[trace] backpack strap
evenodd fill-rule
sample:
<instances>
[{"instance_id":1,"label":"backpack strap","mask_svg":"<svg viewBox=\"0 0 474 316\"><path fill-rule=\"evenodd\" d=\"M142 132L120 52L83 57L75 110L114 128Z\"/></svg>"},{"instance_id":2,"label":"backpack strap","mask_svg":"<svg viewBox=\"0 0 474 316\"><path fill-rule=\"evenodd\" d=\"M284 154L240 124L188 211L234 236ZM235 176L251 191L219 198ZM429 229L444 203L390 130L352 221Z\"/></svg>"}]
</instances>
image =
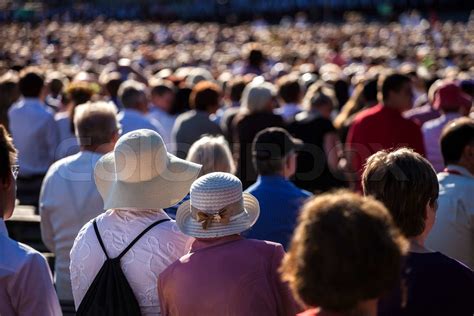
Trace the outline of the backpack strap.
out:
<instances>
[{"instance_id":1,"label":"backpack strap","mask_svg":"<svg viewBox=\"0 0 474 316\"><path fill-rule=\"evenodd\" d=\"M93 226L98 240L101 247L107 259L110 259L108 255L105 247L103 243L103 241L100 235L97 225L96 220L93 221Z\"/></svg>"},{"instance_id":2,"label":"backpack strap","mask_svg":"<svg viewBox=\"0 0 474 316\"><path fill-rule=\"evenodd\" d=\"M120 260L132 247L138 240L150 230L154 227L161 223L168 221L170 221L169 217L168 219L163 219L155 222L149 226L136 237L115 259Z\"/></svg>"}]
</instances>

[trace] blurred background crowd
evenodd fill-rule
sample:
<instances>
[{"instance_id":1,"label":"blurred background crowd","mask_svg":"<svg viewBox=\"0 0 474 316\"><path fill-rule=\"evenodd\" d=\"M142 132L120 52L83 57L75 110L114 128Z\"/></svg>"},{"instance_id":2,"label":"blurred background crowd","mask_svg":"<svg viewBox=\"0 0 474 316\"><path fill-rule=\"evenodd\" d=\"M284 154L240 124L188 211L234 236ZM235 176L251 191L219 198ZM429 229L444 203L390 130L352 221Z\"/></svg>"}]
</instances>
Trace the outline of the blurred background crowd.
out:
<instances>
[{"instance_id":1,"label":"blurred background crowd","mask_svg":"<svg viewBox=\"0 0 474 316\"><path fill-rule=\"evenodd\" d=\"M136 138L151 139L171 165L176 156L192 166L203 165L192 177L216 181L235 185L237 194L252 194L258 202L255 221L235 233L250 238L277 242L293 256L312 248L295 234L293 249L290 243L301 207L323 209L324 203L334 203L335 215L350 204L356 209L366 204L380 213L376 216L365 209L352 216L375 216L390 237L393 276L397 273L405 242L395 224L410 244L411 265L421 276L422 290L414 291L414 315L433 298L428 280L434 275L447 276L440 281L446 295L460 279L459 300L449 297L444 307L456 306L462 315L472 314L473 307L467 298L474 290L473 271L456 261L446 261L445 253L471 268L474 264L474 208L472 197L474 166L474 14L469 4L452 1L405 1L423 11L403 11L397 1L251 1L223 1L181 1L171 4L160 2L151 6L124 3L109 11L110 1L66 5L62 1L27 5L0 1L0 122L3 126L1 143L15 179L20 207L29 205L30 219L15 218L19 222L37 221L41 238L39 250L53 253L56 288L63 311L73 313L78 306L104 258L83 253L90 245L90 220L96 217L107 231L106 248L120 239L118 250L155 220L178 218L194 195L188 193L192 180L174 191L170 180L167 197L134 196L127 196L126 191L111 198L95 168L120 150L120 145ZM144 268L149 277L128 271L143 314L156 314L161 299L171 303L181 296L157 293L157 275L185 252ZM372 196L382 202L394 218L394 225L383 206L345 191L340 203L333 195L304 204L307 199L342 187ZM161 234L182 251L186 240L172 221L169 231ZM437 267L423 275L425 259L412 254L430 252L424 247L425 238L437 255L427 261ZM11 220L12 237L25 240L25 223L16 228ZM379 314L393 315L395 301L387 301ZM446 20L446 13L432 9L439 6L454 10L455 20ZM287 281L295 283L290 257L287 261ZM14 147L18 150L18 161L13 163ZM136 247L147 253L145 241ZM159 209L147 207L156 199ZM334 235L344 241L347 236L338 232ZM242 21L246 15L256 16L254 20ZM363 8L362 12L340 13ZM158 23L152 19L166 14ZM327 255L336 261L337 253ZM193 18L207 22L186 21ZM406 175L409 181L398 181Z\"/></svg>"}]
</instances>

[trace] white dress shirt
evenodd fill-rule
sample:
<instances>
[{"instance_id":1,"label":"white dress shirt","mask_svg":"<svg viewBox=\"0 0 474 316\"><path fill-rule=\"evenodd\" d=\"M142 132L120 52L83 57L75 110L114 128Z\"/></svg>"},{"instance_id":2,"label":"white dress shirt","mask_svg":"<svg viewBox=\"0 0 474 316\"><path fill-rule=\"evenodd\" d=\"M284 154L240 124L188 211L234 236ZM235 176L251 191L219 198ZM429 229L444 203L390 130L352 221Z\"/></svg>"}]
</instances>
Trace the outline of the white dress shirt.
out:
<instances>
[{"instance_id":1,"label":"white dress shirt","mask_svg":"<svg viewBox=\"0 0 474 316\"><path fill-rule=\"evenodd\" d=\"M56 161L63 158L77 153L81 150L77 139L74 134L71 130L71 120L68 112L62 112L55 115L55 119L58 127L59 137L59 144L58 148L56 152Z\"/></svg>"},{"instance_id":2,"label":"white dress shirt","mask_svg":"<svg viewBox=\"0 0 474 316\"><path fill-rule=\"evenodd\" d=\"M287 103L289 104L283 104L281 107L274 110L274 113L279 115L283 118L285 122L291 122L298 113L302 111L299 105L297 104L291 103Z\"/></svg>"},{"instance_id":3,"label":"white dress shirt","mask_svg":"<svg viewBox=\"0 0 474 316\"><path fill-rule=\"evenodd\" d=\"M174 145L171 141L171 134L177 115L172 115L166 112L161 109L151 105L149 115L147 116L159 122L163 128L162 134L161 135L167 147L168 152L174 152Z\"/></svg>"},{"instance_id":4,"label":"white dress shirt","mask_svg":"<svg viewBox=\"0 0 474 316\"><path fill-rule=\"evenodd\" d=\"M0 217L0 315L5 316L12 316L16 315L21 316L37 315L58 316L62 315L57 296L53 286L51 274L46 259L38 252L28 246L10 239L6 228L4 220Z\"/></svg>"},{"instance_id":5,"label":"white dress shirt","mask_svg":"<svg viewBox=\"0 0 474 316\"><path fill-rule=\"evenodd\" d=\"M452 170L458 174L443 172L439 173L438 176L440 191L438 202L438 209L436 213L436 221L426 241L426 245L430 248L441 252L457 260L474 269L474 176L466 169L462 167L454 165L448 165L447 169Z\"/></svg>"},{"instance_id":6,"label":"white dress shirt","mask_svg":"<svg viewBox=\"0 0 474 316\"><path fill-rule=\"evenodd\" d=\"M164 129L158 121L145 115L138 111L133 109L123 109L118 115L118 119L121 125L122 131L122 135L131 131L142 129L149 129L153 130L157 132L161 135L164 134Z\"/></svg>"},{"instance_id":7,"label":"white dress shirt","mask_svg":"<svg viewBox=\"0 0 474 316\"><path fill-rule=\"evenodd\" d=\"M55 281L58 295L61 300L73 300L69 270L69 254L79 230L89 221L103 212L103 201L96 187L93 175L94 166L102 155L88 151L82 151L77 154L61 159L52 165L44 179L40 197L41 230L43 242L55 255Z\"/></svg>"},{"instance_id":8,"label":"white dress shirt","mask_svg":"<svg viewBox=\"0 0 474 316\"><path fill-rule=\"evenodd\" d=\"M436 172L441 172L444 168L444 163L441 151L440 144L440 139L441 133L445 125L452 120L457 118L462 115L458 113L446 113L438 118L425 122L422 127L422 131L424 140L426 157L430 162L433 166Z\"/></svg>"},{"instance_id":9,"label":"white dress shirt","mask_svg":"<svg viewBox=\"0 0 474 316\"><path fill-rule=\"evenodd\" d=\"M160 315L160 310L157 287L157 282L159 274L172 263L188 252L191 246L193 239L181 234L174 221L167 221L159 224L146 233L121 259L121 267L137 299L143 315ZM163 210L108 210L96 218L98 228L108 254L110 258L115 258L144 230L153 223L160 220L169 218ZM78 307L92 282L105 261L106 257L101 248L93 228L93 221L90 221L80 230L70 254L71 260L70 268L72 288L76 309Z\"/></svg>"},{"instance_id":10,"label":"white dress shirt","mask_svg":"<svg viewBox=\"0 0 474 316\"><path fill-rule=\"evenodd\" d=\"M44 175L47 171L49 167L55 160L55 154L59 141L59 137L57 125L52 114L46 109L46 105L38 99L28 98L22 98L10 108L8 115L9 116L10 128L14 143L19 152L18 157L20 168L19 175L23 176Z\"/></svg>"}]
</instances>

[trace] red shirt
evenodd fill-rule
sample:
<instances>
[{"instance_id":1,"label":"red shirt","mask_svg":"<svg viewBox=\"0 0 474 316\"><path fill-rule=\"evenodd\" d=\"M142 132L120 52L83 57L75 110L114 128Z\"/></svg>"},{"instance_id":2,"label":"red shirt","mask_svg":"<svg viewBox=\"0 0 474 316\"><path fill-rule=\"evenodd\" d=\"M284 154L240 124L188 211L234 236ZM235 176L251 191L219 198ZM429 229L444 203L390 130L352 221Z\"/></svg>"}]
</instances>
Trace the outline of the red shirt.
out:
<instances>
[{"instance_id":1,"label":"red shirt","mask_svg":"<svg viewBox=\"0 0 474 316\"><path fill-rule=\"evenodd\" d=\"M357 115L349 131L347 141L348 149L350 150L352 159L351 162L353 170L358 172L359 180L364 165L368 157L380 150L404 147L409 147L424 156L424 147L423 138L420 126L414 122L403 117L399 111L380 104L363 111Z\"/></svg>"}]
</instances>

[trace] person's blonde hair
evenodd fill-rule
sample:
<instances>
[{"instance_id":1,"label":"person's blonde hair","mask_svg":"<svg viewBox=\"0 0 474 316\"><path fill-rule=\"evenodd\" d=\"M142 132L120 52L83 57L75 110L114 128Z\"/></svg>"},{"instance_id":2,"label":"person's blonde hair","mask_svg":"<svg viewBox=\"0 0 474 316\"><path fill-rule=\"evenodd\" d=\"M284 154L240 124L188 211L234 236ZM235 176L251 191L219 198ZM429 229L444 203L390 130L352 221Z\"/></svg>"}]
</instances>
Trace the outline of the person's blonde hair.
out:
<instances>
[{"instance_id":1,"label":"person's blonde hair","mask_svg":"<svg viewBox=\"0 0 474 316\"><path fill-rule=\"evenodd\" d=\"M76 107L74 119L75 134L78 139L81 146L96 146L109 143L115 133L120 133L120 125L117 119L117 112L115 107L113 104L102 101L96 102L87 102Z\"/></svg>"},{"instance_id":2,"label":"person's blonde hair","mask_svg":"<svg viewBox=\"0 0 474 316\"><path fill-rule=\"evenodd\" d=\"M203 165L202 166L200 176L213 172L225 172L235 174L235 165L228 145L223 136L216 137L210 136L204 136L193 144L189 150L186 160Z\"/></svg>"}]
</instances>

